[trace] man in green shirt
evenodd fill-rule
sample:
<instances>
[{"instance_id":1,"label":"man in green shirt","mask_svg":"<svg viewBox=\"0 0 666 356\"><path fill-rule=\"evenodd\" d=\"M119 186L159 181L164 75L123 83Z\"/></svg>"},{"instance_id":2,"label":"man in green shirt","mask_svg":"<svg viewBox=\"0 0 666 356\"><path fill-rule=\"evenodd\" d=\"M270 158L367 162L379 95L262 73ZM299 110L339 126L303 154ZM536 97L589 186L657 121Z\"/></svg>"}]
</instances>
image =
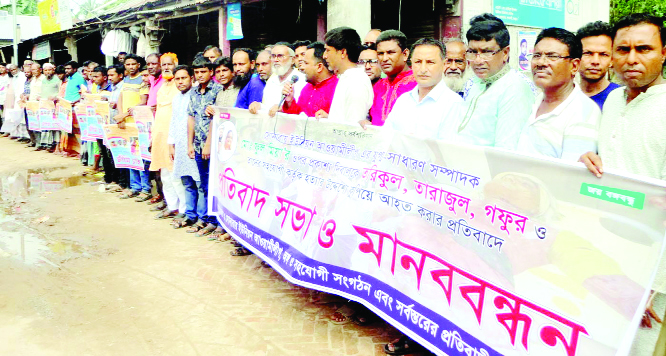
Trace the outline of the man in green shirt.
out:
<instances>
[{"instance_id":1,"label":"man in green shirt","mask_svg":"<svg viewBox=\"0 0 666 356\"><path fill-rule=\"evenodd\" d=\"M491 14L483 14L472 18L466 37L469 43L465 56L475 75L464 90L464 103L459 114L446 119L440 127L439 138L483 146L497 147L511 150L515 149L522 129L530 115L535 100L534 87L530 80L509 66L509 49L510 35L503 21Z\"/></svg>"}]
</instances>

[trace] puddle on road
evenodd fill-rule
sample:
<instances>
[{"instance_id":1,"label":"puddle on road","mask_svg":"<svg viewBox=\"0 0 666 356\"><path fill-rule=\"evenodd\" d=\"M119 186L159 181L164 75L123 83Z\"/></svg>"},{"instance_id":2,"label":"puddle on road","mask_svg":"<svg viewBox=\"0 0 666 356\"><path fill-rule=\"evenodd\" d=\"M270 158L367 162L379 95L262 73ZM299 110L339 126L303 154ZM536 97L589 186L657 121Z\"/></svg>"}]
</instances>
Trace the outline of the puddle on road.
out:
<instances>
[{"instance_id":1,"label":"puddle on road","mask_svg":"<svg viewBox=\"0 0 666 356\"><path fill-rule=\"evenodd\" d=\"M32 266L47 266L58 267L59 262L67 259L90 256L81 244L64 239L52 239L44 236L28 225L36 222L31 219L22 219L20 205L16 204L30 195L47 194L66 188L94 182L100 180L94 177L78 175L67 177L58 177L58 173L65 167L46 169L26 170L0 176L1 189L0 198L4 212L0 212L0 257L12 258ZM49 217L42 217L46 220L38 222L45 222Z\"/></svg>"},{"instance_id":2,"label":"puddle on road","mask_svg":"<svg viewBox=\"0 0 666 356\"><path fill-rule=\"evenodd\" d=\"M79 174L69 177L49 178L49 176L57 176L58 171L64 169L64 166L50 169L42 169L26 170L0 176L1 187L0 194L0 200L8 201L25 197L29 195L44 193L51 193L66 188L99 181L101 179L90 176L83 176Z\"/></svg>"}]
</instances>

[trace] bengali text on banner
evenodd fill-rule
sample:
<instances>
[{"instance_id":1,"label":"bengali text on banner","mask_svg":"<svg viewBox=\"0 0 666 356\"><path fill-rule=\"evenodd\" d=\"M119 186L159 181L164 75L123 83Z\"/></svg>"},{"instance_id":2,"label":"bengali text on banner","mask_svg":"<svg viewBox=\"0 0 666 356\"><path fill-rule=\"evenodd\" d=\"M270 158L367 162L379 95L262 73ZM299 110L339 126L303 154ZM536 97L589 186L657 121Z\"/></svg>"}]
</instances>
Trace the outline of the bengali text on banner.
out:
<instances>
[{"instance_id":1,"label":"bengali text on banner","mask_svg":"<svg viewBox=\"0 0 666 356\"><path fill-rule=\"evenodd\" d=\"M293 283L357 300L438 355L485 355L600 356L626 353L635 335L662 253L666 216L663 206L666 190L658 182L607 173L599 180L581 166L530 157L494 149L420 139L382 128L363 128L282 114L276 119L263 114L253 115L244 110L222 108L214 121L208 207L228 232Z\"/></svg>"}]
</instances>

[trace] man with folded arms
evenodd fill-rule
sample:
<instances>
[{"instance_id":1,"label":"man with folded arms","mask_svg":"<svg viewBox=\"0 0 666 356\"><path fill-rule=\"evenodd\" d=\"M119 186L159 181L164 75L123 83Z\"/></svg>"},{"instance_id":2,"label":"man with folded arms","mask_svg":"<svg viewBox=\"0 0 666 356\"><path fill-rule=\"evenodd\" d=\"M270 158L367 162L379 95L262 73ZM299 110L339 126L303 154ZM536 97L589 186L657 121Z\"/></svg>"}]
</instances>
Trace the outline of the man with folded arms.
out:
<instances>
[{"instance_id":1,"label":"man with folded arms","mask_svg":"<svg viewBox=\"0 0 666 356\"><path fill-rule=\"evenodd\" d=\"M575 162L585 152L596 151L597 145L598 126L601 115L599 108L574 82L574 78L579 69L582 46L580 40L571 32L558 28L549 28L542 31L537 37L531 63L533 78L535 85L542 89L543 93L538 95L527 124L523 129L519 141L517 152L563 159Z\"/></svg>"},{"instance_id":2,"label":"man with folded arms","mask_svg":"<svg viewBox=\"0 0 666 356\"><path fill-rule=\"evenodd\" d=\"M298 100L294 99L294 86L290 83L286 84L282 92L285 96L285 100L282 109L285 113L296 114L302 113L309 117L314 117L317 112L322 110L328 114L338 80L334 74L329 71L327 62L322 58L326 47L322 42L316 42L309 45L302 59L302 66L307 82ZM274 117L278 110L278 106L274 105L269 112L270 117Z\"/></svg>"},{"instance_id":3,"label":"man with folded arms","mask_svg":"<svg viewBox=\"0 0 666 356\"><path fill-rule=\"evenodd\" d=\"M387 126L402 133L413 135L420 138L436 138L440 126L443 121L452 119L452 115L456 114L463 101L461 97L450 89L443 80L444 72L445 49L441 42L431 38L422 38L413 45L412 62L412 69L418 85L412 90L407 92L398 98L392 110L387 119Z\"/></svg>"}]
</instances>

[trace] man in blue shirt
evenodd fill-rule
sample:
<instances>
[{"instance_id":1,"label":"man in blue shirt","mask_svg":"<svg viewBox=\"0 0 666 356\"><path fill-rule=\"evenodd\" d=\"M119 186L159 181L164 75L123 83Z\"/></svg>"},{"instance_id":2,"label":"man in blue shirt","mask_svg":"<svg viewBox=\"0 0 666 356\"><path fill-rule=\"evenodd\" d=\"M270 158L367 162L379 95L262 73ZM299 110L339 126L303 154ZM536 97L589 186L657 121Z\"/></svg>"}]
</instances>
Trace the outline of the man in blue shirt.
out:
<instances>
[{"instance_id":1,"label":"man in blue shirt","mask_svg":"<svg viewBox=\"0 0 666 356\"><path fill-rule=\"evenodd\" d=\"M73 61L68 61L65 65L66 76L68 77L66 85L65 95L64 99L72 103L72 106L76 102L78 102L81 98L80 92L81 88L87 88L87 84L85 80L81 74L77 70L79 66L77 62Z\"/></svg>"},{"instance_id":2,"label":"man in blue shirt","mask_svg":"<svg viewBox=\"0 0 666 356\"><path fill-rule=\"evenodd\" d=\"M215 65L203 57L195 59L192 66L196 80L200 84L192 92L188 109L188 156L196 161L201 182L198 188L199 192L199 198L207 203L210 160L212 141L212 123L213 117L206 114L206 108L214 104L218 93L222 90L222 86L212 80ZM195 233L199 236L205 236L211 233L216 229L217 223L216 217L208 215L206 211L202 219L186 232Z\"/></svg>"},{"instance_id":3,"label":"man in blue shirt","mask_svg":"<svg viewBox=\"0 0 666 356\"><path fill-rule=\"evenodd\" d=\"M601 110L608 95L613 90L620 87L618 84L610 82L607 74L611 65L612 49L613 42L612 38L613 32L609 24L601 21L597 21L588 24L578 30L577 35L578 39L582 42L583 50L579 71L581 82L581 90L597 104Z\"/></svg>"},{"instance_id":4,"label":"man in blue shirt","mask_svg":"<svg viewBox=\"0 0 666 356\"><path fill-rule=\"evenodd\" d=\"M256 57L256 53L252 50L247 48L239 48L234 51L232 58L235 76L233 83L241 89L238 95L235 107L244 109L248 109L252 102L260 102L262 101L265 82L260 78L258 74L254 74L254 70Z\"/></svg>"}]
</instances>

